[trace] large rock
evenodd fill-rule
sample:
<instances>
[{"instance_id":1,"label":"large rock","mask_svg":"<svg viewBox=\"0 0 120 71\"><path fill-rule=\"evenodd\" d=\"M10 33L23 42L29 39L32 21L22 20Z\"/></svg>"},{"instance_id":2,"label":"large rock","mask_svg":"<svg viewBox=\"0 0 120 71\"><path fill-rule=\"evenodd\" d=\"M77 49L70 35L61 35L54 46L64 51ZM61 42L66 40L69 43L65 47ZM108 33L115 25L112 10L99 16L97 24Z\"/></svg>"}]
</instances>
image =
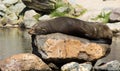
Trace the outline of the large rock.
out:
<instances>
[{"instance_id":1,"label":"large rock","mask_svg":"<svg viewBox=\"0 0 120 71\"><path fill-rule=\"evenodd\" d=\"M38 11L47 12L51 11L51 10L55 9L55 5L54 0L22 0L24 4L28 7Z\"/></svg>"},{"instance_id":2,"label":"large rock","mask_svg":"<svg viewBox=\"0 0 120 71\"><path fill-rule=\"evenodd\" d=\"M0 65L0 69L3 71L25 71L28 70L26 71L34 70L47 71L51 71L51 70L40 58L33 54L27 53L23 53L21 54L17 54L10 57L2 61L1 61Z\"/></svg>"},{"instance_id":3,"label":"large rock","mask_svg":"<svg viewBox=\"0 0 120 71\"><path fill-rule=\"evenodd\" d=\"M109 46L106 44L98 44L93 42L93 43L88 40L83 38L79 38L71 36L65 35L66 34L55 33L57 34L41 35L36 35L36 37L32 37L33 43L32 41L33 47L33 53L38 54L36 55L40 56L44 59L49 61L53 61L54 63L54 61L59 63L65 61L63 62L68 62L72 60L76 60L80 61L78 60L92 61L100 58L106 55L107 50L108 52Z\"/></svg>"},{"instance_id":4,"label":"large rock","mask_svg":"<svg viewBox=\"0 0 120 71\"><path fill-rule=\"evenodd\" d=\"M61 71L90 71L92 68L91 62L90 64L89 62L87 63L80 64L76 62L71 62L66 64L61 67Z\"/></svg>"}]
</instances>

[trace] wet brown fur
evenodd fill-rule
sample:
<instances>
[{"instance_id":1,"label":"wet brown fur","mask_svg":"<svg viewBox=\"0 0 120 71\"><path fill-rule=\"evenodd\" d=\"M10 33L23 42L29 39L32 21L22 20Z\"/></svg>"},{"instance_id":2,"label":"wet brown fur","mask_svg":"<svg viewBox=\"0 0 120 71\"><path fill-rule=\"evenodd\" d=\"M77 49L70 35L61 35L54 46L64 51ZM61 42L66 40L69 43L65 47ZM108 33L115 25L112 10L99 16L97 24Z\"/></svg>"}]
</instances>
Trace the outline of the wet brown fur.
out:
<instances>
[{"instance_id":1,"label":"wet brown fur","mask_svg":"<svg viewBox=\"0 0 120 71\"><path fill-rule=\"evenodd\" d=\"M62 33L70 35L73 35L81 37L87 37L93 39L107 39L112 40L112 31L108 28L109 27L105 25L100 23L94 22L88 22L73 18L65 17L59 17L51 20L45 21L40 21L36 24L29 30L29 34L34 35L48 34L53 33Z\"/></svg>"}]
</instances>

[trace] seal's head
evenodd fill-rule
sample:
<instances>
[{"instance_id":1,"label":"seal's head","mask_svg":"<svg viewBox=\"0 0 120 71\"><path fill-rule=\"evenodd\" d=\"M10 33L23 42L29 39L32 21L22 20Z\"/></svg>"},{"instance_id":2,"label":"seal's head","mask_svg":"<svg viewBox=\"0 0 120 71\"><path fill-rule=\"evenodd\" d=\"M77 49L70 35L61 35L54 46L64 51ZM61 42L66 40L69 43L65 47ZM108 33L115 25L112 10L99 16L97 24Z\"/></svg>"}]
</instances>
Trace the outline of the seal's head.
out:
<instances>
[{"instance_id":1,"label":"seal's head","mask_svg":"<svg viewBox=\"0 0 120 71\"><path fill-rule=\"evenodd\" d=\"M31 35L39 35L47 33L46 32L46 27L44 25L40 24L37 24L33 25L33 27L27 32Z\"/></svg>"},{"instance_id":2,"label":"seal's head","mask_svg":"<svg viewBox=\"0 0 120 71\"><path fill-rule=\"evenodd\" d=\"M112 42L113 33L112 32L107 25L99 25L98 30L98 34L99 38L105 39L104 40L108 43L106 44L111 44Z\"/></svg>"},{"instance_id":3,"label":"seal's head","mask_svg":"<svg viewBox=\"0 0 120 71\"><path fill-rule=\"evenodd\" d=\"M102 36L109 39L112 39L113 35L112 31L111 31L107 25L105 25L101 26L101 28L99 30L99 32L100 30L103 35Z\"/></svg>"}]
</instances>

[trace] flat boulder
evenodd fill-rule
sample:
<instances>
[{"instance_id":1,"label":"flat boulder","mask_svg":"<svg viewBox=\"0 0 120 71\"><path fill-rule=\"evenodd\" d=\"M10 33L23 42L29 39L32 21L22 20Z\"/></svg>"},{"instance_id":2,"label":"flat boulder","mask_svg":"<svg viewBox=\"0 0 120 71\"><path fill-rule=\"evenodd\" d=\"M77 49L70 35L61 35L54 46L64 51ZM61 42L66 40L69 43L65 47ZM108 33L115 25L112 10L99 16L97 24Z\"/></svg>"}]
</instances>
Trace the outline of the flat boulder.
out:
<instances>
[{"instance_id":1,"label":"flat boulder","mask_svg":"<svg viewBox=\"0 0 120 71\"><path fill-rule=\"evenodd\" d=\"M34 53L39 56L43 59L49 61L57 63L73 61L75 60L79 61L83 60L88 61L93 61L98 59L106 55L109 50L110 49L108 44L102 44L93 42L84 38L76 37L72 36L59 33L53 33L55 34L41 35L36 35L34 38L32 35L32 41L33 53Z\"/></svg>"}]
</instances>

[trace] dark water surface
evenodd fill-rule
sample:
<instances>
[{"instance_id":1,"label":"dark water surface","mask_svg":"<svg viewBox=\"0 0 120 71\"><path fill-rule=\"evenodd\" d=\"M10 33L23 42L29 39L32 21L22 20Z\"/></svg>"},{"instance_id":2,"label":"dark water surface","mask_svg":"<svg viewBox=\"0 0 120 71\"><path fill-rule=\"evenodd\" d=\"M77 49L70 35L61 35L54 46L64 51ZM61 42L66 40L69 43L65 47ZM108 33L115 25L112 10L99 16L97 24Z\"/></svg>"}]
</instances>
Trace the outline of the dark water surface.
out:
<instances>
[{"instance_id":1,"label":"dark water surface","mask_svg":"<svg viewBox=\"0 0 120 71\"><path fill-rule=\"evenodd\" d=\"M15 54L29 52L31 52L31 38L29 34L28 35L27 30L23 30L16 28L0 28L0 60L12 55Z\"/></svg>"}]
</instances>

